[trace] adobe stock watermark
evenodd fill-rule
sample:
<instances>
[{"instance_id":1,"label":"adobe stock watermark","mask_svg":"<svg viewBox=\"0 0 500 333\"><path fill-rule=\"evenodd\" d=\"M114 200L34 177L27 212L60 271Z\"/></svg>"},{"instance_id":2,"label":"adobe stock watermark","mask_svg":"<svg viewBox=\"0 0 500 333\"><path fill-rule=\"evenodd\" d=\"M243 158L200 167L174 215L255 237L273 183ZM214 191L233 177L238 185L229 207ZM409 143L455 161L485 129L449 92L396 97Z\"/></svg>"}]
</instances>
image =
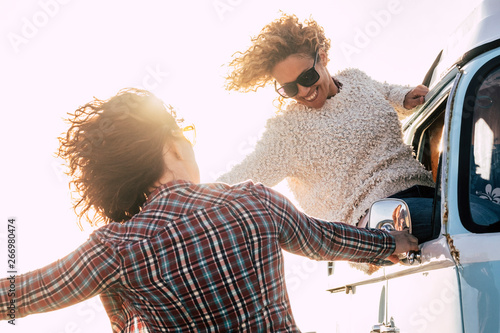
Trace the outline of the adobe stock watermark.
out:
<instances>
[{"instance_id":1,"label":"adobe stock watermark","mask_svg":"<svg viewBox=\"0 0 500 333\"><path fill-rule=\"evenodd\" d=\"M252 152L253 152L259 139L265 131L265 128L263 128L255 135L251 135L239 143L236 150L239 156L242 157L246 156ZM209 172L210 177L214 181L224 174L232 170L233 167L240 163L236 158L227 162L224 170L217 172Z\"/></svg>"},{"instance_id":2,"label":"adobe stock watermark","mask_svg":"<svg viewBox=\"0 0 500 333\"><path fill-rule=\"evenodd\" d=\"M54 323L55 327L51 331L55 333L81 333L94 332L96 327L96 321L105 323L110 321L108 320L106 314L105 309L97 295L91 299L73 306L76 310L68 321L59 323Z\"/></svg>"},{"instance_id":3,"label":"adobe stock watermark","mask_svg":"<svg viewBox=\"0 0 500 333\"><path fill-rule=\"evenodd\" d=\"M219 18L222 22L225 18L225 15L230 12L231 12L243 2L243 0L214 0L212 3L213 7Z\"/></svg>"},{"instance_id":4,"label":"adobe stock watermark","mask_svg":"<svg viewBox=\"0 0 500 333\"><path fill-rule=\"evenodd\" d=\"M142 86L137 87L150 91L151 92L157 89L164 81L170 74L162 69L158 63L153 67L148 65L145 69L146 74L143 77L141 82Z\"/></svg>"},{"instance_id":5,"label":"adobe stock watermark","mask_svg":"<svg viewBox=\"0 0 500 333\"><path fill-rule=\"evenodd\" d=\"M385 9L370 12L371 19L362 27L357 27L354 31L354 36L351 42L340 42L340 48L347 61L350 62L353 55L359 54L364 49L369 46L373 39L382 33L383 29L390 25L393 16L401 13L403 9L400 0L389 0Z\"/></svg>"},{"instance_id":6,"label":"adobe stock watermark","mask_svg":"<svg viewBox=\"0 0 500 333\"><path fill-rule=\"evenodd\" d=\"M301 260L299 264L294 264L289 267L285 269L285 279L287 286L287 290L292 292L298 290L303 282L308 280L318 269L318 262L313 260Z\"/></svg>"},{"instance_id":7,"label":"adobe stock watermark","mask_svg":"<svg viewBox=\"0 0 500 333\"><path fill-rule=\"evenodd\" d=\"M444 280L444 286L439 293L424 306L419 307L417 311L410 316L410 325L416 329L416 332L425 332L429 326L431 324L442 317L443 313L448 309L450 305L459 301L458 287L453 285L449 280Z\"/></svg>"},{"instance_id":8,"label":"adobe stock watermark","mask_svg":"<svg viewBox=\"0 0 500 333\"><path fill-rule=\"evenodd\" d=\"M16 53L19 53L21 46L27 44L38 35L40 30L47 26L51 19L58 15L62 5L68 4L72 0L40 0L38 3L39 9L28 17L22 17L20 30L16 33L11 31L6 35L12 47Z\"/></svg>"}]
</instances>

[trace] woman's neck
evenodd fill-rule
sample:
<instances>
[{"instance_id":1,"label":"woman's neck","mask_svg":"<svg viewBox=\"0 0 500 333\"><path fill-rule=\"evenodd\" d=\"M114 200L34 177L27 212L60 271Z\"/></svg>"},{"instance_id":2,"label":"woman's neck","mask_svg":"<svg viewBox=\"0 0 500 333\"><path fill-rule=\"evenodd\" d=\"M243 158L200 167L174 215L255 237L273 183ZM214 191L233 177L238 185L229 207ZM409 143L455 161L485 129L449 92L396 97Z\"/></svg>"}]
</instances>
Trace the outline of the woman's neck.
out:
<instances>
[{"instance_id":1,"label":"woman's neck","mask_svg":"<svg viewBox=\"0 0 500 333\"><path fill-rule=\"evenodd\" d=\"M333 76L332 79L333 84L330 85L330 92L328 96L328 98L332 98L333 97L340 92L340 91L342 87L342 83L341 83L336 79Z\"/></svg>"}]
</instances>

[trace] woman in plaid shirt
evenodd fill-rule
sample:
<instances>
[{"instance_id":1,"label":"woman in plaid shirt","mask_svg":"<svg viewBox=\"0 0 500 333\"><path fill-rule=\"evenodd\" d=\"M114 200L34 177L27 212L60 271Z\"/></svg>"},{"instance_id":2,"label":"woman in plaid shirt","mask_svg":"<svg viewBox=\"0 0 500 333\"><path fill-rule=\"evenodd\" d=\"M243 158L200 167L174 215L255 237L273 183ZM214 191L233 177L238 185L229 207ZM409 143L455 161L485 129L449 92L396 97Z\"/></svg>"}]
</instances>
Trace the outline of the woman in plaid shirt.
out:
<instances>
[{"instance_id":1,"label":"woman in plaid shirt","mask_svg":"<svg viewBox=\"0 0 500 333\"><path fill-rule=\"evenodd\" d=\"M284 280L282 249L317 260L345 260L376 263L386 258L397 260L394 254L418 249L416 238L404 232L385 233L379 230L359 229L349 225L318 220L301 213L284 197L275 191L249 181L231 187L223 183L199 184L199 171L191 145L178 125L173 111L146 90L128 89L107 100L94 100L70 114L70 127L66 135L60 139L59 155L67 160L74 190L82 197L75 203L80 219L86 218L94 225L104 224L89 236L89 240L65 257L43 268L15 277L15 295L9 294L10 282L8 278L0 280L0 320L12 319L9 304L15 303L15 319L32 314L60 309L99 295L110 319L113 332L298 332L291 311Z\"/></svg>"}]
</instances>

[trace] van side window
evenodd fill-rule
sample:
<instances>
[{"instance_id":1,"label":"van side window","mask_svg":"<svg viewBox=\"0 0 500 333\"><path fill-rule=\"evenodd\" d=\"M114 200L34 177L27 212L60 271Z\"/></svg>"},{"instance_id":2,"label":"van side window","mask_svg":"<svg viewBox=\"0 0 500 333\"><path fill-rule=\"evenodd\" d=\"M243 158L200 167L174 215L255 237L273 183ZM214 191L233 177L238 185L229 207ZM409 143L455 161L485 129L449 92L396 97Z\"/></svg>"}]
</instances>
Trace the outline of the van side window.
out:
<instances>
[{"instance_id":1,"label":"van side window","mask_svg":"<svg viewBox=\"0 0 500 333\"><path fill-rule=\"evenodd\" d=\"M441 226L440 219L440 210L439 163L442 150L442 140L444 125L444 121L447 97L434 108L431 114L422 124L416 132L412 142L416 154L416 158L421 162L426 169L432 172L433 178L438 186L434 192L434 198L432 204L432 217L428 225L419 227L426 230L421 241L426 241L437 238L439 234ZM423 234L420 232L420 236Z\"/></svg>"},{"instance_id":2,"label":"van side window","mask_svg":"<svg viewBox=\"0 0 500 333\"><path fill-rule=\"evenodd\" d=\"M470 198L471 212L474 222L483 225L488 225L498 221L500 217L500 68L489 74L479 86L476 97L472 120L471 156L470 181ZM487 211L477 212L473 208L478 205Z\"/></svg>"},{"instance_id":3,"label":"van side window","mask_svg":"<svg viewBox=\"0 0 500 333\"><path fill-rule=\"evenodd\" d=\"M419 142L413 146L418 147L416 152L417 158L424 166L428 170L432 172L433 180L436 181L438 170L438 164L440 155L442 151L442 139L444 124L444 120L446 101L446 99L434 113L437 117L432 118L424 128L422 132L418 134Z\"/></svg>"},{"instance_id":4,"label":"van side window","mask_svg":"<svg viewBox=\"0 0 500 333\"><path fill-rule=\"evenodd\" d=\"M462 124L463 133L461 139L460 170L459 191L459 201L460 213L465 226L472 232L492 232L500 227L500 95L500 66L498 60L492 64L485 65L485 69L480 70L473 78L467 91ZM463 183L468 179L468 184ZM468 205L468 211L464 210Z\"/></svg>"}]
</instances>

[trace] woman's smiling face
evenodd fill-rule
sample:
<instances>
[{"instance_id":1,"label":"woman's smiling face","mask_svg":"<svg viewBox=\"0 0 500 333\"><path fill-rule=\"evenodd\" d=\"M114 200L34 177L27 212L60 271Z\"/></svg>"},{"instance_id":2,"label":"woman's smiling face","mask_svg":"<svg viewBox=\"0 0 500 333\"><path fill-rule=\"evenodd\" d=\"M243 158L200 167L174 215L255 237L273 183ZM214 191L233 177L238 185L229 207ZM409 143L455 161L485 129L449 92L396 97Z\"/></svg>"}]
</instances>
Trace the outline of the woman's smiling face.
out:
<instances>
[{"instance_id":1,"label":"woman's smiling face","mask_svg":"<svg viewBox=\"0 0 500 333\"><path fill-rule=\"evenodd\" d=\"M338 93L337 89L325 66L327 58L326 54L323 50L319 50L317 61L315 65L315 69L318 73L320 77L316 83L309 87L305 87L297 83L298 93L292 98L299 103L312 108L321 108L324 104L327 98ZM289 56L275 65L271 72L272 76L276 79L278 87L287 83L294 82L299 76L313 67L314 59L311 55L301 53L297 53Z\"/></svg>"}]
</instances>

